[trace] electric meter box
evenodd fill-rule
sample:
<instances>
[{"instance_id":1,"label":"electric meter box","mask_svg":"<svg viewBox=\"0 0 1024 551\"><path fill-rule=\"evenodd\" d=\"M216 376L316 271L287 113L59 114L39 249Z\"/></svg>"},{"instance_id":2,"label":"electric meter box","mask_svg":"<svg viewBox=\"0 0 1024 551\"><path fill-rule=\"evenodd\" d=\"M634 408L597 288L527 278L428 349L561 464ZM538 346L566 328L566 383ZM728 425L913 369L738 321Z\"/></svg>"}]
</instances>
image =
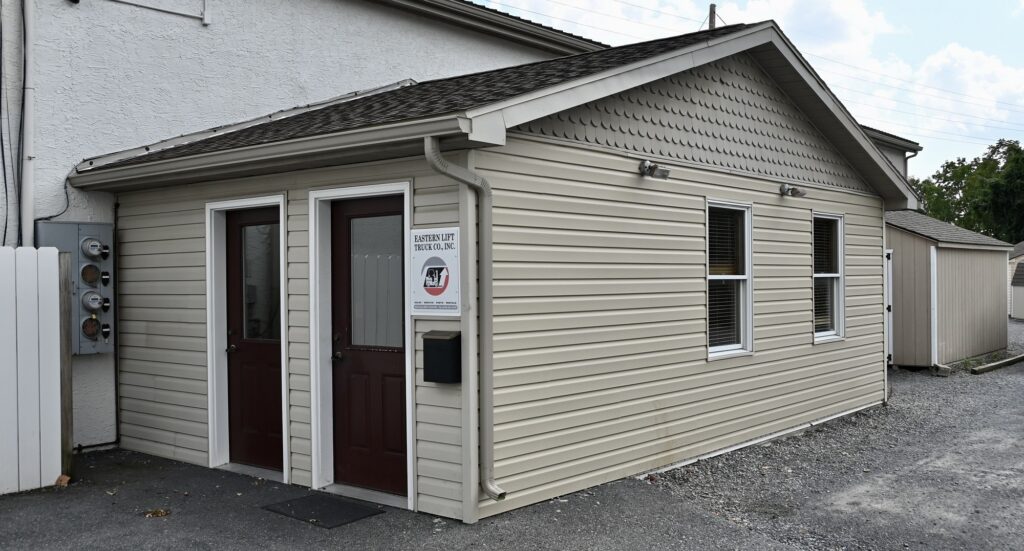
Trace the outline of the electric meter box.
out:
<instances>
[{"instance_id":1,"label":"electric meter box","mask_svg":"<svg viewBox=\"0 0 1024 551\"><path fill-rule=\"evenodd\" d=\"M72 261L70 277L72 294L71 301L71 349L73 354L82 355L114 352L115 284L113 238L113 224L63 222L37 222L36 227L36 244L41 247L54 247L63 252L70 253Z\"/></svg>"}]
</instances>

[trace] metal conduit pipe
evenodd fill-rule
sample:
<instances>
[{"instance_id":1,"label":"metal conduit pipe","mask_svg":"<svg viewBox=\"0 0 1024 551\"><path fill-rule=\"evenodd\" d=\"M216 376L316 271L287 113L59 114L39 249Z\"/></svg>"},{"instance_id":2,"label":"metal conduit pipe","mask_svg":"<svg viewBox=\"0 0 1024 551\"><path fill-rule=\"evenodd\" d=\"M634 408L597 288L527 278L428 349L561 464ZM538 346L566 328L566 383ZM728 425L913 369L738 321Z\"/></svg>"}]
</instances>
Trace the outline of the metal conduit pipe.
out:
<instances>
[{"instance_id":1,"label":"metal conduit pipe","mask_svg":"<svg viewBox=\"0 0 1024 551\"><path fill-rule=\"evenodd\" d=\"M487 180L468 169L448 162L441 154L438 137L425 137L424 142L424 152L427 163L435 171L470 187L476 192L478 201L479 317L479 435L480 457L480 485L484 493L493 500L499 501L505 498L506 492L496 485L494 478L493 322L493 257L492 190Z\"/></svg>"},{"instance_id":2,"label":"metal conduit pipe","mask_svg":"<svg viewBox=\"0 0 1024 551\"><path fill-rule=\"evenodd\" d=\"M19 221L21 232L20 246L34 247L35 200L34 177L34 140L35 136L34 99L35 86L34 81L35 4L33 0L23 0L22 5L24 50L23 65L23 89L21 121L22 129L19 144L21 149L20 164L20 206Z\"/></svg>"}]
</instances>

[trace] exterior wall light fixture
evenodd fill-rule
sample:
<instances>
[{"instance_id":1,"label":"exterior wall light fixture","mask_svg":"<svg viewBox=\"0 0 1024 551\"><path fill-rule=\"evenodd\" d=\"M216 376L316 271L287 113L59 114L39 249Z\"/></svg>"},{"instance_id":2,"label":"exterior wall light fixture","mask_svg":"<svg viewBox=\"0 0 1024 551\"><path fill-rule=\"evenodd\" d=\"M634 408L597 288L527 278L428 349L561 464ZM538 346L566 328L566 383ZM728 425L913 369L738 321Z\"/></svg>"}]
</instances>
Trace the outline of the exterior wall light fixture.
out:
<instances>
[{"instance_id":1,"label":"exterior wall light fixture","mask_svg":"<svg viewBox=\"0 0 1024 551\"><path fill-rule=\"evenodd\" d=\"M641 175L663 180L668 178L670 174L670 170L648 160L642 160L639 166L639 172Z\"/></svg>"},{"instance_id":2,"label":"exterior wall light fixture","mask_svg":"<svg viewBox=\"0 0 1024 551\"><path fill-rule=\"evenodd\" d=\"M789 185L784 183L780 187L779 191L781 196L800 197L804 197L808 193L804 189Z\"/></svg>"}]
</instances>

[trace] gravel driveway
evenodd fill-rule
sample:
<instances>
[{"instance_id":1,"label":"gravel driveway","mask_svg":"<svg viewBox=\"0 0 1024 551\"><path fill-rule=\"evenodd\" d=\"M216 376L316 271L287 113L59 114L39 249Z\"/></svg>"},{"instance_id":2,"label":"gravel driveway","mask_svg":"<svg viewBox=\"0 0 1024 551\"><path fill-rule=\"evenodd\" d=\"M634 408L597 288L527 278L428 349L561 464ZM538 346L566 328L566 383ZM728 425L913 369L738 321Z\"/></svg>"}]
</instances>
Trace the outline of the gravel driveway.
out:
<instances>
[{"instance_id":1,"label":"gravel driveway","mask_svg":"<svg viewBox=\"0 0 1024 551\"><path fill-rule=\"evenodd\" d=\"M1024 401L1024 363L980 376L957 372L948 378L935 378L920 372L894 371L890 378L894 393L889 405L839 419L790 437L721 456L659 475L655 483L674 499L684 499L734 523L782 543L810 549L1022 549L1024 537Z\"/></svg>"},{"instance_id":2,"label":"gravel driveway","mask_svg":"<svg viewBox=\"0 0 1024 551\"><path fill-rule=\"evenodd\" d=\"M890 373L893 396L889 406L870 409L773 442L739 450L640 481L630 478L508 513L471 526L396 509L331 531L265 511L261 506L308 494L308 490L124 451L87 454L80 459L81 479L65 490L50 489L0 498L0 549L609 549L1021 549L1024 538L1024 376L1023 363L983 375L956 373L945 379L901 370ZM162 518L145 518L143 512L158 506L171 512ZM1024 343L1024 322L1010 329Z\"/></svg>"}]
</instances>

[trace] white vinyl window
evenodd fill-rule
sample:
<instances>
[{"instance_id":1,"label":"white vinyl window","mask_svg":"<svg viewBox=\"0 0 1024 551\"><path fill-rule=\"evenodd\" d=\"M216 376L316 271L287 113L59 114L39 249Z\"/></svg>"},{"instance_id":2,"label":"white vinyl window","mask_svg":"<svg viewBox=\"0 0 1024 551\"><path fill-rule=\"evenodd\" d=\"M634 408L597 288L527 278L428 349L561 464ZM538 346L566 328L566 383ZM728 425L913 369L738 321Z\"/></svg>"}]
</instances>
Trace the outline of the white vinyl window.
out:
<instances>
[{"instance_id":1,"label":"white vinyl window","mask_svg":"<svg viewBox=\"0 0 1024 551\"><path fill-rule=\"evenodd\" d=\"M841 337L843 333L843 305L844 299L843 254L843 218L838 215L815 214L813 221L813 319L815 340Z\"/></svg>"},{"instance_id":2,"label":"white vinyl window","mask_svg":"<svg viewBox=\"0 0 1024 551\"><path fill-rule=\"evenodd\" d=\"M750 205L709 202L708 207L707 237L708 259L707 287L708 343L709 356L726 355L751 351L752 303Z\"/></svg>"}]
</instances>

